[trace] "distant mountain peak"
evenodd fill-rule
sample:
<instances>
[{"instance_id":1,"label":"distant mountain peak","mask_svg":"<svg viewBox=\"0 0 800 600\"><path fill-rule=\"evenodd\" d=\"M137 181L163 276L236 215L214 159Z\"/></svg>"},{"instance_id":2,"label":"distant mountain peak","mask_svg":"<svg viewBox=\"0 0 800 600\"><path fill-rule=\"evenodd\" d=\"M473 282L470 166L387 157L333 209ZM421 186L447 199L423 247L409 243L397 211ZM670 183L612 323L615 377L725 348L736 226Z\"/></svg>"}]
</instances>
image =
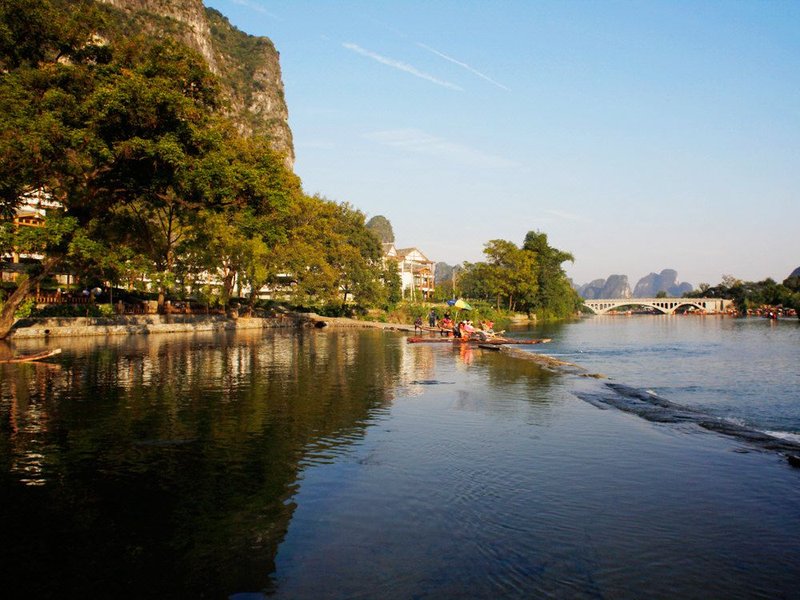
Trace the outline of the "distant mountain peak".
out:
<instances>
[{"instance_id":1,"label":"distant mountain peak","mask_svg":"<svg viewBox=\"0 0 800 600\"><path fill-rule=\"evenodd\" d=\"M653 272L639 280L632 295L637 298L648 298L655 297L660 292L664 292L670 297L681 297L683 294L692 290L693 286L687 282L678 283L677 271L673 269L663 269L659 275Z\"/></svg>"},{"instance_id":2,"label":"distant mountain peak","mask_svg":"<svg viewBox=\"0 0 800 600\"><path fill-rule=\"evenodd\" d=\"M638 281L632 293L629 285L627 275L611 275L606 279L597 279L587 284L581 285L575 285L575 289L581 297L588 300L602 298L638 298L655 297L660 292L664 292L670 297L681 297L685 293L693 290L693 286L686 282L678 283L677 271L673 269L664 269L659 273L652 272Z\"/></svg>"}]
</instances>

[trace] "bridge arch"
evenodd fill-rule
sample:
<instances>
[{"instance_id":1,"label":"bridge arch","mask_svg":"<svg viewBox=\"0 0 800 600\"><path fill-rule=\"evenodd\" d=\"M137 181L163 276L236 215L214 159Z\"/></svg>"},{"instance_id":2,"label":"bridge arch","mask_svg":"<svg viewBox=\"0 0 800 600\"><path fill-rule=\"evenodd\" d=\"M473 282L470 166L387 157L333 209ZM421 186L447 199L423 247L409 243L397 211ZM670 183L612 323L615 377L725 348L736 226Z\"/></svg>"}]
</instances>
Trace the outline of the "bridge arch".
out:
<instances>
[{"instance_id":1,"label":"bridge arch","mask_svg":"<svg viewBox=\"0 0 800 600\"><path fill-rule=\"evenodd\" d=\"M639 306L651 308L663 314L674 314L677 309L683 307L694 307L698 310L707 313L718 313L726 311L732 301L727 299L711 298L620 298L618 299L597 299L584 301L584 305L595 314L602 315L623 306Z\"/></svg>"}]
</instances>

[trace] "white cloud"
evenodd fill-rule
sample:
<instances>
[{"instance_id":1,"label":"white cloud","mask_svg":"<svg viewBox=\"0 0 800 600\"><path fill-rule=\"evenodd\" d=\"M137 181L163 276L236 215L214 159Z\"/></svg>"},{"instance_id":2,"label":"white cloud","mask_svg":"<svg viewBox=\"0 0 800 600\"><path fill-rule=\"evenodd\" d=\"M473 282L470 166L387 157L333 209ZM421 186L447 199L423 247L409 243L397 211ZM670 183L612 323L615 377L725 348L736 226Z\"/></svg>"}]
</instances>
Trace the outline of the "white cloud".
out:
<instances>
[{"instance_id":1,"label":"white cloud","mask_svg":"<svg viewBox=\"0 0 800 600\"><path fill-rule=\"evenodd\" d=\"M511 91L508 87L498 82L467 64L443 53L425 44L418 42L417 45L426 50L469 71L488 82L506 91Z\"/></svg>"},{"instance_id":2,"label":"white cloud","mask_svg":"<svg viewBox=\"0 0 800 600\"><path fill-rule=\"evenodd\" d=\"M481 151L436 137L416 129L403 129L374 132L367 134L363 137L382 144L415 153L438 157L469 165L496 168L512 168L520 166L516 162L502 157L488 154Z\"/></svg>"},{"instance_id":3,"label":"white cloud","mask_svg":"<svg viewBox=\"0 0 800 600\"><path fill-rule=\"evenodd\" d=\"M374 60L380 63L408 73L417 77L431 82L437 85L458 91L464 91L461 87L447 81L441 80L433 76L421 71L413 66L397 60L389 58L365 49L353 43L342 43L343 47Z\"/></svg>"}]
</instances>

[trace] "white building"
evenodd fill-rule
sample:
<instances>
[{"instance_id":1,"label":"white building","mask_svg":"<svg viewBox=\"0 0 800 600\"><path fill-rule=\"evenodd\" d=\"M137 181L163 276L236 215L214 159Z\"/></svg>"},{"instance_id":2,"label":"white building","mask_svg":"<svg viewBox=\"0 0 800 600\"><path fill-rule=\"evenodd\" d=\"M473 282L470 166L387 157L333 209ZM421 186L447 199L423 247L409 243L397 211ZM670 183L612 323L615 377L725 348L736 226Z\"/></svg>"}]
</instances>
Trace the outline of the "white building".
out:
<instances>
[{"instance_id":1,"label":"white building","mask_svg":"<svg viewBox=\"0 0 800 600\"><path fill-rule=\"evenodd\" d=\"M413 247L399 249L392 243L383 243L383 260L385 265L390 261L396 262L401 281L402 297L414 300L427 300L433 295L434 289L435 263L427 258L419 249Z\"/></svg>"}]
</instances>

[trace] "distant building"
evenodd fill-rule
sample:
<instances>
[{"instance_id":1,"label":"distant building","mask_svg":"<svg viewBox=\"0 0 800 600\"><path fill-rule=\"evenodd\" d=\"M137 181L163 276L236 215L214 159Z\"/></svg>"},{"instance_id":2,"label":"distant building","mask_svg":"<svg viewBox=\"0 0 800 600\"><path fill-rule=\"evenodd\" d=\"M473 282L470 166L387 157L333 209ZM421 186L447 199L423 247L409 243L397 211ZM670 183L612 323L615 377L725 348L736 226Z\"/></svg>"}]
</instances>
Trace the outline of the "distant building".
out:
<instances>
[{"instance_id":1,"label":"distant building","mask_svg":"<svg viewBox=\"0 0 800 600\"><path fill-rule=\"evenodd\" d=\"M43 227L45 222L46 214L48 209L62 208L62 204L52 199L49 193L41 189L37 189L24 193L20 198L21 202L16 209L14 217L14 225L18 227ZM8 255L4 255L3 258L10 258L12 263L19 263L21 259L32 259L38 261L42 261L43 257L41 254L25 253L21 248L19 252L15 249Z\"/></svg>"},{"instance_id":2,"label":"distant building","mask_svg":"<svg viewBox=\"0 0 800 600\"><path fill-rule=\"evenodd\" d=\"M44 227L47 211L62 208L61 203L52 199L51 195L43 189L37 189L25 193L20 196L20 202L15 211L13 221L14 227ZM44 256L38 253L26 252L24 248L12 248L9 252L0 254L0 280L7 282L16 281L20 274L25 273L29 264L43 260ZM63 283L62 278L58 278L59 283Z\"/></svg>"},{"instance_id":3,"label":"distant building","mask_svg":"<svg viewBox=\"0 0 800 600\"><path fill-rule=\"evenodd\" d=\"M430 260L418 249L413 247L399 249L392 243L383 243L383 260L385 265L392 261L396 263L401 280L402 297L414 300L426 300L432 297L435 287L435 262Z\"/></svg>"}]
</instances>

